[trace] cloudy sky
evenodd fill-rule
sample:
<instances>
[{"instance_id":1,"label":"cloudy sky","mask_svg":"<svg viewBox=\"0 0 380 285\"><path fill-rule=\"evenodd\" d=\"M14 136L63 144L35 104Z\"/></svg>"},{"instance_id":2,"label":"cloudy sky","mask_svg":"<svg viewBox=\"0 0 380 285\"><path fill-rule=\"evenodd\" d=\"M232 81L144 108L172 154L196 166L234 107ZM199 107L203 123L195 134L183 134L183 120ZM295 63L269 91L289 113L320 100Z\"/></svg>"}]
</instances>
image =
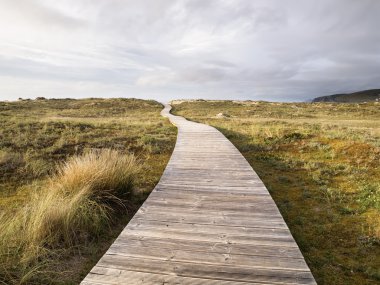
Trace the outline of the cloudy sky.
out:
<instances>
[{"instance_id":1,"label":"cloudy sky","mask_svg":"<svg viewBox=\"0 0 380 285\"><path fill-rule=\"evenodd\" d=\"M40 96L60 98L65 97L126 97L151 98L163 101L175 98L255 99L289 101L302 101L321 95L380 87L380 0L374 0L152 0L0 0L0 100L10 100Z\"/></svg>"}]
</instances>

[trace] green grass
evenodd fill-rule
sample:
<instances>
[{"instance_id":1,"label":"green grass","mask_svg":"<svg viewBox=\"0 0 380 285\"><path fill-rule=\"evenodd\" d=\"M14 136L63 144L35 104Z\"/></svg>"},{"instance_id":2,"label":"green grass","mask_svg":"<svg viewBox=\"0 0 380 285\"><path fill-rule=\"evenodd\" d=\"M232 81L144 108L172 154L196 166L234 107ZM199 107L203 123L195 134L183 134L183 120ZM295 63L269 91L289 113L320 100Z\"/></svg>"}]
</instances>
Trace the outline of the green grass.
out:
<instances>
[{"instance_id":1,"label":"green grass","mask_svg":"<svg viewBox=\"0 0 380 285\"><path fill-rule=\"evenodd\" d=\"M264 182L273 197L307 261L318 283L329 285L380 284L380 183L380 107L379 103L351 104L316 103L276 103L244 101L205 101L197 100L174 104L173 112L186 118L215 126L230 139L246 158Z\"/></svg>"},{"instance_id":2,"label":"green grass","mask_svg":"<svg viewBox=\"0 0 380 285\"><path fill-rule=\"evenodd\" d=\"M159 115L163 105L156 102L133 99L97 99L75 100L44 100L9 102L0 102L0 229L2 236L0 243L0 284L78 284L109 246L158 181L168 161L175 143L176 128Z\"/></svg>"}]
</instances>

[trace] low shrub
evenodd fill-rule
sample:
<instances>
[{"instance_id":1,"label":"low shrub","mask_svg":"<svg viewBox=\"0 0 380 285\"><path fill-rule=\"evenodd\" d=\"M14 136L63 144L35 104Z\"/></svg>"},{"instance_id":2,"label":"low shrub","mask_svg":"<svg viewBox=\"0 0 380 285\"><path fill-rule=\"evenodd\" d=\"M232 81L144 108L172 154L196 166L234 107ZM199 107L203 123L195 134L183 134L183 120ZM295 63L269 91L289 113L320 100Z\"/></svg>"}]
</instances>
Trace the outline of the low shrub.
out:
<instances>
[{"instance_id":1,"label":"low shrub","mask_svg":"<svg viewBox=\"0 0 380 285\"><path fill-rule=\"evenodd\" d=\"M132 193L133 181L139 170L139 166L134 156L129 154L123 154L115 150L106 149L102 150L91 150L87 154L72 157L65 162L57 166L57 170L40 189L37 189L27 205L11 216L1 215L0 220L0 230L2 237L0 244L0 280L6 284L26 282L36 274L57 251L61 251L97 238L102 234L117 217L116 213L125 208L127 199Z\"/></svg>"}]
</instances>

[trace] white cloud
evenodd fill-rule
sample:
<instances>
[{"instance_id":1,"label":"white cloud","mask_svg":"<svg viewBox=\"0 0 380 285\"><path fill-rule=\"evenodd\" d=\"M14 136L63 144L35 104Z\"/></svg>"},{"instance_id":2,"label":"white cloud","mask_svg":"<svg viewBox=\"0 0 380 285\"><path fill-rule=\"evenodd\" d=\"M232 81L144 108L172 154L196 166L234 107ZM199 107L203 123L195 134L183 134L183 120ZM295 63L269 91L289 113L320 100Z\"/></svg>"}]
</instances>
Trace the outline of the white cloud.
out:
<instances>
[{"instance_id":1,"label":"white cloud","mask_svg":"<svg viewBox=\"0 0 380 285\"><path fill-rule=\"evenodd\" d=\"M324 94L379 87L380 35L377 30L380 25L380 1L374 0L310 0L306 1L288 0L177 0L64 0L60 1L40 0L0 0L0 99L15 99L19 97L90 97L97 96L156 97L160 100L181 97L228 98L280 100L303 100Z\"/></svg>"}]
</instances>

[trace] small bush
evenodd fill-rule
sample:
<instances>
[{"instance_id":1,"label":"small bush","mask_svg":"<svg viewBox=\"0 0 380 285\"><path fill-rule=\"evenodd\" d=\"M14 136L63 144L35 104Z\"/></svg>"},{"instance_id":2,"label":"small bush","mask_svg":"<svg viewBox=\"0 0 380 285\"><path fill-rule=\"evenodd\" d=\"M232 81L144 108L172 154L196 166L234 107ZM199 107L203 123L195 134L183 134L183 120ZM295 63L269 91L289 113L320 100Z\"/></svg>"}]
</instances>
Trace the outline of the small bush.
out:
<instances>
[{"instance_id":1,"label":"small bush","mask_svg":"<svg viewBox=\"0 0 380 285\"><path fill-rule=\"evenodd\" d=\"M13 171L24 164L24 160L21 154L17 153L8 152L4 151L0 151L0 174L4 174Z\"/></svg>"},{"instance_id":2,"label":"small bush","mask_svg":"<svg viewBox=\"0 0 380 285\"><path fill-rule=\"evenodd\" d=\"M307 137L307 135L297 132L291 132L293 133L286 134L282 137L286 140L289 140L290 141L303 139Z\"/></svg>"},{"instance_id":3,"label":"small bush","mask_svg":"<svg viewBox=\"0 0 380 285\"><path fill-rule=\"evenodd\" d=\"M57 250L70 248L74 245L97 238L112 222L115 214L123 208L126 200L131 193L134 177L139 172L139 167L134 156L122 154L114 150L93 150L82 156L75 156L57 167L56 174L50 177L45 186L35 192L29 203L22 209L10 217L0 216L0 230L3 237L0 243L0 280L6 280L6 284L19 282L26 276L32 275L33 269L41 266L41 262Z\"/></svg>"},{"instance_id":4,"label":"small bush","mask_svg":"<svg viewBox=\"0 0 380 285\"><path fill-rule=\"evenodd\" d=\"M373 208L379 210L380 210L380 183L376 184L365 183L365 184L360 187L360 190L358 196L358 201L361 207L365 210L369 208Z\"/></svg>"}]
</instances>

